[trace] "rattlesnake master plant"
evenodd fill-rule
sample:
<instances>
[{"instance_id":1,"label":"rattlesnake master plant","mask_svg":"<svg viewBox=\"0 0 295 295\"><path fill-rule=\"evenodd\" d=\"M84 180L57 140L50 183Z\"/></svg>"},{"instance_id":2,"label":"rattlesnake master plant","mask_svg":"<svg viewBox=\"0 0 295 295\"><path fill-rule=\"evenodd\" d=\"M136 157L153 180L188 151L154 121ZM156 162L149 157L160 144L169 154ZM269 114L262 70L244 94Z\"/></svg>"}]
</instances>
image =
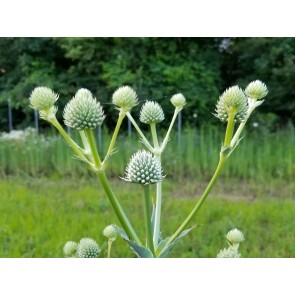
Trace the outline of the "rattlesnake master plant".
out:
<instances>
[{"instance_id":1,"label":"rattlesnake master plant","mask_svg":"<svg viewBox=\"0 0 295 295\"><path fill-rule=\"evenodd\" d=\"M186 98L180 93L173 95L170 100L174 110L169 127L164 138L158 138L157 127L164 118L164 113L159 103L150 101L143 104L139 115L140 122L150 125L151 141L145 135L129 111L140 102L136 93L130 86L122 86L115 91L112 97L113 108L119 111L116 125L106 154L102 158L101 151L98 151L93 131L97 126L101 125L105 117L102 107L89 90L80 89L64 108L64 121L67 126L78 130L81 140L76 142L68 135L55 117L57 109L55 105L58 95L48 88L44 87L37 87L32 93L30 99L30 105L40 111L40 116L54 125L64 138L78 159L95 173L101 184L119 222L121 227L113 224L106 227L103 234L108 240L107 258L111 256L111 247L118 235L124 239L134 253L139 257L164 257L168 255L178 240L182 238L196 226L188 227L199 211L219 176L225 163L241 140L240 136L252 112L263 103L262 99L269 92L263 82L256 80L248 85L244 92L239 86L233 86L224 91L217 102L215 116L226 124L225 137L219 155L219 160L215 172L207 187L187 216L174 233L165 238L161 234L162 182L164 178L162 170L162 155L169 141L173 126L179 113L186 104ZM122 123L126 116L128 118L138 133L144 148L133 155L126 168L126 174L124 180L142 185L143 192L146 238L141 241L110 184L106 173L109 161L112 161L116 142ZM77 244L69 241L64 248L65 256L88 257L97 257L101 251L96 242L86 237ZM228 233L227 238L230 247L221 251L217 256L221 257L239 257L238 246L244 239L243 233L235 229ZM156 196L151 197L151 193Z\"/></svg>"}]
</instances>

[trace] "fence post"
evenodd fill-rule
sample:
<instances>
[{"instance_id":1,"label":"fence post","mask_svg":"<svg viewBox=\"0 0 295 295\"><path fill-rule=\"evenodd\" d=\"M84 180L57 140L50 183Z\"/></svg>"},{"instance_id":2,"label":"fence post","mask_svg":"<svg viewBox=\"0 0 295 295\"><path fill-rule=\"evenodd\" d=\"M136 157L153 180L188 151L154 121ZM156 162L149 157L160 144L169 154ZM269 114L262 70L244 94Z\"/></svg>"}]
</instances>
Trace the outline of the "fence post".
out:
<instances>
[{"instance_id":1,"label":"fence post","mask_svg":"<svg viewBox=\"0 0 295 295\"><path fill-rule=\"evenodd\" d=\"M9 132L11 132L13 128L12 119L12 113L11 104L11 100L9 99L7 100L8 106L8 118L9 128Z\"/></svg>"},{"instance_id":2,"label":"fence post","mask_svg":"<svg viewBox=\"0 0 295 295\"><path fill-rule=\"evenodd\" d=\"M131 136L132 132L132 125L129 119L130 118L127 118L128 126L128 136Z\"/></svg>"}]
</instances>

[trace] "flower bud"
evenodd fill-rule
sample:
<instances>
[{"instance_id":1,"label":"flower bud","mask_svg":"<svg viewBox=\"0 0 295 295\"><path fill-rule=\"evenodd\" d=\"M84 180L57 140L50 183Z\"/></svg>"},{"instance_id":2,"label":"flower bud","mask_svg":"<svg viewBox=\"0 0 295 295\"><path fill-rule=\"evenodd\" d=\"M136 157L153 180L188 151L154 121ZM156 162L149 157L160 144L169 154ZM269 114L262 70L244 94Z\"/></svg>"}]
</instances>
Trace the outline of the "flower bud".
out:
<instances>
[{"instance_id":1,"label":"flower bud","mask_svg":"<svg viewBox=\"0 0 295 295\"><path fill-rule=\"evenodd\" d=\"M244 241L245 237L244 239L244 234L239 230L235 228L235 229L230 230L227 234L226 237L228 241L232 244L239 244Z\"/></svg>"},{"instance_id":2,"label":"flower bud","mask_svg":"<svg viewBox=\"0 0 295 295\"><path fill-rule=\"evenodd\" d=\"M186 103L186 100L184 96L180 93L173 95L170 100L170 101L175 107L176 108L178 109L182 109Z\"/></svg>"},{"instance_id":3,"label":"flower bud","mask_svg":"<svg viewBox=\"0 0 295 295\"><path fill-rule=\"evenodd\" d=\"M77 252L77 250L78 244L76 242L72 241L68 241L64 246L63 251L64 255L67 257L75 256Z\"/></svg>"},{"instance_id":4,"label":"flower bud","mask_svg":"<svg viewBox=\"0 0 295 295\"><path fill-rule=\"evenodd\" d=\"M162 170L160 161L151 154L152 153L142 150L134 154L131 159L126 169L126 176L124 180L144 185L153 184L161 181L165 178L162 174Z\"/></svg>"},{"instance_id":5,"label":"flower bud","mask_svg":"<svg viewBox=\"0 0 295 295\"><path fill-rule=\"evenodd\" d=\"M147 101L142 107L140 113L140 121L143 123L147 124L151 124L158 123L164 120L164 113L162 107L156 102L151 101Z\"/></svg>"},{"instance_id":6,"label":"flower bud","mask_svg":"<svg viewBox=\"0 0 295 295\"><path fill-rule=\"evenodd\" d=\"M103 235L107 238L111 240L115 240L118 236L118 233L115 227L111 224L112 225L108 225L103 231Z\"/></svg>"},{"instance_id":7,"label":"flower bud","mask_svg":"<svg viewBox=\"0 0 295 295\"><path fill-rule=\"evenodd\" d=\"M222 250L218 253L217 258L240 258L241 256L241 255L236 248L228 247L230 248L226 248Z\"/></svg>"},{"instance_id":8,"label":"flower bud","mask_svg":"<svg viewBox=\"0 0 295 295\"><path fill-rule=\"evenodd\" d=\"M86 89L80 89L76 94L72 100L67 104L64 110L63 116L65 125L72 128L76 129L80 131L86 129L94 129L103 123L103 121L105 118L103 110L99 102L95 99L90 91Z\"/></svg>"},{"instance_id":9,"label":"flower bud","mask_svg":"<svg viewBox=\"0 0 295 295\"><path fill-rule=\"evenodd\" d=\"M31 94L29 99L30 101L30 107L36 110L43 111L49 110L55 103L58 99L58 95L49 88L45 87L36 87Z\"/></svg>"},{"instance_id":10,"label":"flower bud","mask_svg":"<svg viewBox=\"0 0 295 295\"><path fill-rule=\"evenodd\" d=\"M131 87L127 86L123 86L119 88L113 93L112 100L112 102L113 104L118 106L124 110L124 111L128 111L132 108L138 104L137 94L136 93Z\"/></svg>"},{"instance_id":11,"label":"flower bud","mask_svg":"<svg viewBox=\"0 0 295 295\"><path fill-rule=\"evenodd\" d=\"M266 85L262 82L259 80L257 80L250 83L249 84L246 88L245 91L246 95L251 98L257 100L261 99L267 95L268 94L268 90Z\"/></svg>"},{"instance_id":12,"label":"flower bud","mask_svg":"<svg viewBox=\"0 0 295 295\"><path fill-rule=\"evenodd\" d=\"M78 257L81 258L97 258L101 250L98 245L93 239L89 238L84 238L82 239L81 239L78 245L77 254Z\"/></svg>"},{"instance_id":13,"label":"flower bud","mask_svg":"<svg viewBox=\"0 0 295 295\"><path fill-rule=\"evenodd\" d=\"M247 99L243 91L237 86L235 86L228 88L220 97L218 103L217 101L216 110L216 114L214 115L222 121L225 122L228 120L228 117L231 112L235 112L235 122L239 123L243 122L247 115L248 106L247 101Z\"/></svg>"}]
</instances>

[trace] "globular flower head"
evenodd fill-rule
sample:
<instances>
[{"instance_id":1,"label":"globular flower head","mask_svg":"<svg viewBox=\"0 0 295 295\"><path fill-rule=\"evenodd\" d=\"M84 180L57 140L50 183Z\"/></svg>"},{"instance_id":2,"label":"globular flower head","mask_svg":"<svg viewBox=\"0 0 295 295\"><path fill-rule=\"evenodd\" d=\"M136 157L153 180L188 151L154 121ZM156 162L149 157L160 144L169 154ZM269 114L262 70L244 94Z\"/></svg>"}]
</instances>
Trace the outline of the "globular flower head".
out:
<instances>
[{"instance_id":1,"label":"globular flower head","mask_svg":"<svg viewBox=\"0 0 295 295\"><path fill-rule=\"evenodd\" d=\"M97 258L101 250L98 245L93 239L89 238L82 238L79 243L78 245L77 252L77 256L80 258Z\"/></svg>"},{"instance_id":2,"label":"globular flower head","mask_svg":"<svg viewBox=\"0 0 295 295\"><path fill-rule=\"evenodd\" d=\"M142 107L140 113L140 121L143 123L147 124L151 124L158 123L164 120L165 117L164 114L162 107L156 102L152 101L147 101Z\"/></svg>"},{"instance_id":3,"label":"globular flower head","mask_svg":"<svg viewBox=\"0 0 295 295\"><path fill-rule=\"evenodd\" d=\"M64 246L63 251L64 255L67 257L75 256L77 252L78 244L76 242L72 241L68 241Z\"/></svg>"},{"instance_id":4,"label":"globular flower head","mask_svg":"<svg viewBox=\"0 0 295 295\"><path fill-rule=\"evenodd\" d=\"M235 228L235 229L230 230L227 234L226 237L228 241L232 244L239 244L245 240L244 235L241 231Z\"/></svg>"},{"instance_id":5,"label":"globular flower head","mask_svg":"<svg viewBox=\"0 0 295 295\"><path fill-rule=\"evenodd\" d=\"M180 93L173 95L170 100L170 102L176 107L174 108L181 109L182 109L186 103L186 100L184 96Z\"/></svg>"},{"instance_id":6,"label":"globular flower head","mask_svg":"<svg viewBox=\"0 0 295 295\"><path fill-rule=\"evenodd\" d=\"M165 178L162 174L162 170L160 161L151 154L152 153L142 150L135 153L132 157L126 169L126 176L124 180L144 185L152 184L157 183L163 180Z\"/></svg>"},{"instance_id":7,"label":"globular flower head","mask_svg":"<svg viewBox=\"0 0 295 295\"><path fill-rule=\"evenodd\" d=\"M103 235L107 238L111 240L115 240L118 236L118 232L115 227L111 224L112 225L108 225L103 231Z\"/></svg>"},{"instance_id":8,"label":"globular flower head","mask_svg":"<svg viewBox=\"0 0 295 295\"><path fill-rule=\"evenodd\" d=\"M102 108L99 102L95 99L90 91L86 89L80 89L73 98L66 106L63 114L65 125L78 130L90 129L94 129L103 123L105 116Z\"/></svg>"},{"instance_id":9,"label":"globular flower head","mask_svg":"<svg viewBox=\"0 0 295 295\"><path fill-rule=\"evenodd\" d=\"M251 98L257 100L261 99L267 95L268 94L268 90L266 85L262 82L260 80L256 80L250 83L249 83L245 90L246 95Z\"/></svg>"},{"instance_id":10,"label":"globular flower head","mask_svg":"<svg viewBox=\"0 0 295 295\"><path fill-rule=\"evenodd\" d=\"M235 112L235 122L242 123L246 117L248 108L247 99L243 91L238 86L234 86L229 88L220 96L220 97L217 103L216 108L216 112L215 116L221 120L221 121L226 122L230 113L231 112Z\"/></svg>"},{"instance_id":11,"label":"globular flower head","mask_svg":"<svg viewBox=\"0 0 295 295\"><path fill-rule=\"evenodd\" d=\"M49 88L45 87L36 87L31 94L29 99L30 101L30 107L36 110L42 111L46 111L53 107L55 103L58 99L58 95L54 91Z\"/></svg>"},{"instance_id":12,"label":"globular flower head","mask_svg":"<svg viewBox=\"0 0 295 295\"><path fill-rule=\"evenodd\" d=\"M113 104L118 106L125 111L129 111L132 108L138 104L138 100L136 92L130 87L128 86L123 86L119 88L113 93L112 100L112 102Z\"/></svg>"},{"instance_id":13,"label":"globular flower head","mask_svg":"<svg viewBox=\"0 0 295 295\"><path fill-rule=\"evenodd\" d=\"M222 250L218 253L217 258L240 258L241 256L241 255L236 248L230 247L228 248L226 248Z\"/></svg>"}]
</instances>

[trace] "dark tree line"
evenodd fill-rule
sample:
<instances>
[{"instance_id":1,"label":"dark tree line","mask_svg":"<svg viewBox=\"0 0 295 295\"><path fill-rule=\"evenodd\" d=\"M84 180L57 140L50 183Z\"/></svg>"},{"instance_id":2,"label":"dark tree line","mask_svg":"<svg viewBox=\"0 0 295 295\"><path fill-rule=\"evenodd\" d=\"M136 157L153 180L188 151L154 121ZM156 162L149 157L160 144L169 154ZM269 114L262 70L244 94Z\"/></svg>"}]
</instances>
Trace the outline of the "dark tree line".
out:
<instances>
[{"instance_id":1,"label":"dark tree line","mask_svg":"<svg viewBox=\"0 0 295 295\"><path fill-rule=\"evenodd\" d=\"M170 96L180 91L187 97L188 106L184 111L185 122L192 125L213 124L217 122L213 115L215 102L224 89L237 83L244 88L251 80L260 79L266 83L270 91L266 101L256 119L271 126L280 126L290 122L295 122L295 89L292 84L295 79L295 38L289 38L0 38L0 130L7 130L7 98L12 100L15 127L23 127L33 123L32 111L28 106L28 98L34 87L41 85L50 87L60 94L59 106L61 109L80 87L88 88L103 103L108 115L108 123L109 127L114 119L109 111L113 107L110 103L112 92L121 85L131 85L137 92L141 100L154 99L161 103L167 116L171 116L173 109L169 102Z\"/></svg>"}]
</instances>

